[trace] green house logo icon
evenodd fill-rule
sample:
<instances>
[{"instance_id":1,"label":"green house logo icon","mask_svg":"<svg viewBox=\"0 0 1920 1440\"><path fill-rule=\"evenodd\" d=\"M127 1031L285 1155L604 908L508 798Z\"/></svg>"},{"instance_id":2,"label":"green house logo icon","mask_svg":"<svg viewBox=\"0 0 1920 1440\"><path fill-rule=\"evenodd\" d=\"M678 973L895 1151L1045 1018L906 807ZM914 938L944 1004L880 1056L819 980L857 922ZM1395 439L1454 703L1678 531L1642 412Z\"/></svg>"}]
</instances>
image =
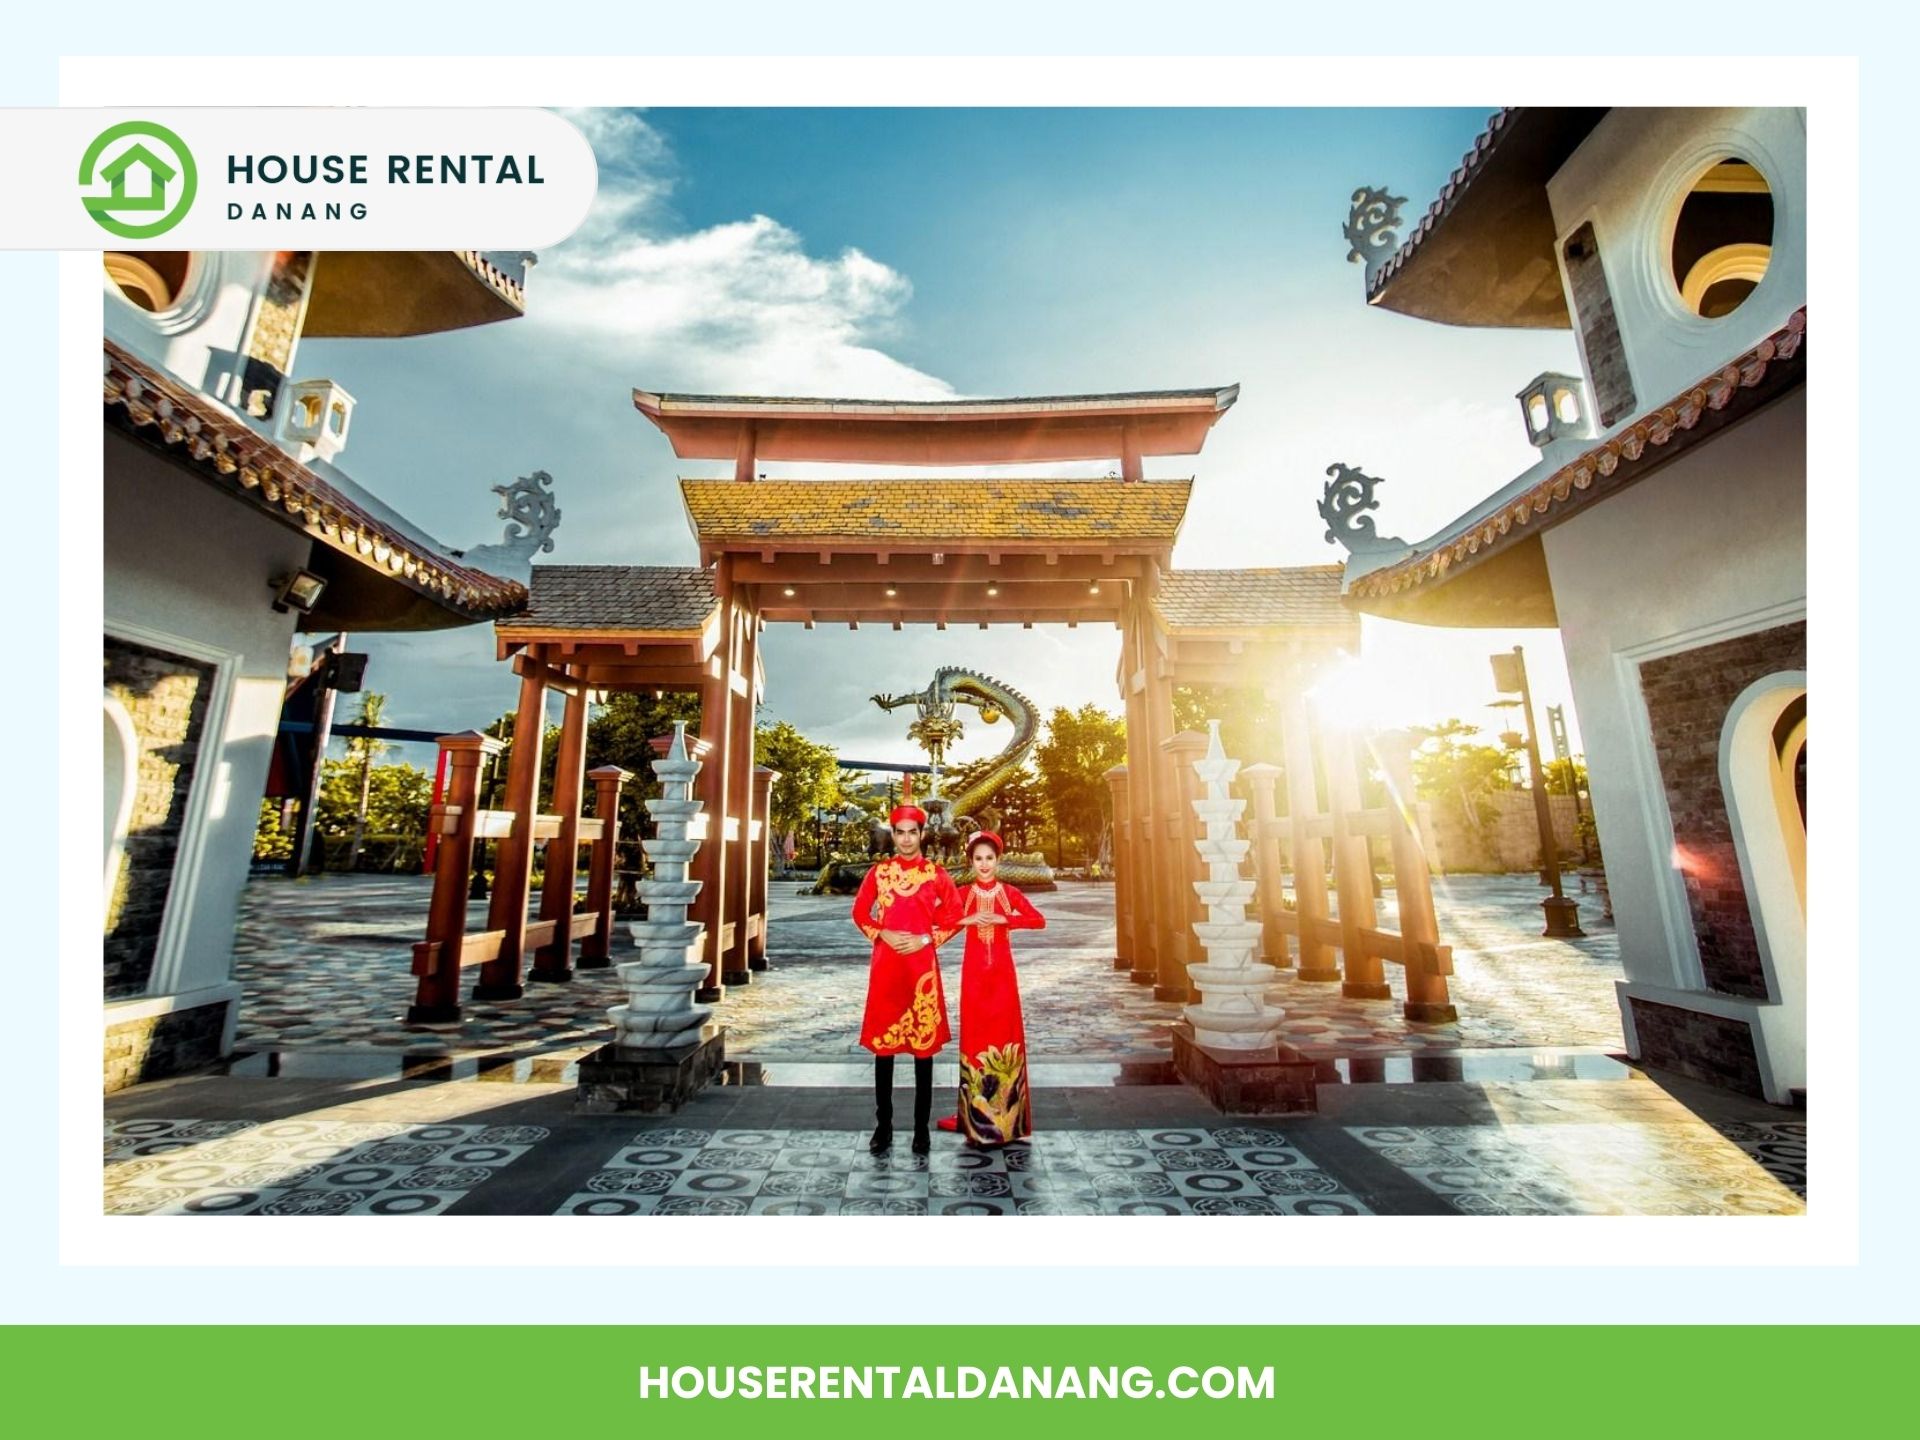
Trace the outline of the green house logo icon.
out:
<instances>
[{"instance_id":1,"label":"green house logo icon","mask_svg":"<svg viewBox=\"0 0 1920 1440\"><path fill-rule=\"evenodd\" d=\"M190 209L197 190L197 167L185 143L173 131L152 122L130 121L111 126L92 141L81 160L78 177L85 209L102 228L121 238L146 239L170 231Z\"/></svg>"}]
</instances>

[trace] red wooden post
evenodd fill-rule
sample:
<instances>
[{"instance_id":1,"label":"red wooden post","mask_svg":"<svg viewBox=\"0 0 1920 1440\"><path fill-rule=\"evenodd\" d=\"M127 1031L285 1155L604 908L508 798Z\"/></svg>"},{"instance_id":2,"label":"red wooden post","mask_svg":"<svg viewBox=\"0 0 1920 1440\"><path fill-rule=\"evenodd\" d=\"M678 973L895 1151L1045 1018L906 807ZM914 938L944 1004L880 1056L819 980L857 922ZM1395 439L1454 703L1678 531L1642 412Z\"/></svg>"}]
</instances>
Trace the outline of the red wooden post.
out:
<instances>
[{"instance_id":1,"label":"red wooden post","mask_svg":"<svg viewBox=\"0 0 1920 1440\"><path fill-rule=\"evenodd\" d=\"M728 681L733 712L730 742L734 753L728 770L727 811L736 838L726 849L727 874L722 921L731 925L730 940L720 960L724 985L745 985L751 982L752 880L754 854L753 823L756 817L753 757L757 698L755 694L759 622L756 614L747 605L737 608L734 675Z\"/></svg>"},{"instance_id":2,"label":"red wooden post","mask_svg":"<svg viewBox=\"0 0 1920 1440\"><path fill-rule=\"evenodd\" d=\"M496 847L494 883L489 903L488 928L503 932L499 956L483 965L472 995L477 1000L517 999L524 993L520 970L527 920L542 751L544 743L546 684L544 667L536 664L522 679L506 785L505 806L512 816L510 833L500 839Z\"/></svg>"},{"instance_id":3,"label":"red wooden post","mask_svg":"<svg viewBox=\"0 0 1920 1440\"><path fill-rule=\"evenodd\" d=\"M611 932L615 873L619 835L619 804L622 787L634 776L618 766L608 765L586 772L595 789L595 812L601 823L601 833L590 849L587 907L596 917L596 929L583 939L577 964L580 969L604 968L611 964Z\"/></svg>"},{"instance_id":4,"label":"red wooden post","mask_svg":"<svg viewBox=\"0 0 1920 1440\"><path fill-rule=\"evenodd\" d=\"M1135 943L1134 930L1133 826L1127 766L1121 763L1104 772L1112 795L1112 849L1115 921L1115 969L1130 971L1134 968Z\"/></svg>"},{"instance_id":5,"label":"red wooden post","mask_svg":"<svg viewBox=\"0 0 1920 1440\"><path fill-rule=\"evenodd\" d=\"M763 765L754 768L753 812L755 833L750 881L750 911L753 917L753 930L748 958L749 969L760 971L768 969L767 951L770 922L768 913L769 873L774 836L770 810L771 790L780 773Z\"/></svg>"},{"instance_id":6,"label":"red wooden post","mask_svg":"<svg viewBox=\"0 0 1920 1440\"><path fill-rule=\"evenodd\" d=\"M1277 927L1283 910L1283 873L1275 794L1280 768L1263 762L1244 766L1239 773L1252 801L1256 896L1263 927L1263 958L1283 969L1291 966L1291 957L1285 936Z\"/></svg>"},{"instance_id":7,"label":"red wooden post","mask_svg":"<svg viewBox=\"0 0 1920 1440\"><path fill-rule=\"evenodd\" d=\"M1330 948L1318 938L1314 924L1327 918L1329 909L1325 876L1325 854L1321 838L1309 833L1309 824L1320 812L1315 776L1314 751L1304 695L1297 676L1284 701L1283 740L1289 801L1289 849L1293 875L1296 915L1300 925L1298 979L1313 982L1334 982L1342 978Z\"/></svg>"},{"instance_id":8,"label":"red wooden post","mask_svg":"<svg viewBox=\"0 0 1920 1440\"><path fill-rule=\"evenodd\" d=\"M1411 763L1413 736L1405 731L1390 731L1377 737L1373 750L1386 773L1398 915L1397 924L1402 941L1407 999L1402 1010L1408 1020L1429 1023L1455 1023L1458 1017L1444 972L1431 967L1422 953L1423 946L1438 949L1438 934L1429 867L1417 825L1416 802Z\"/></svg>"},{"instance_id":9,"label":"red wooden post","mask_svg":"<svg viewBox=\"0 0 1920 1440\"><path fill-rule=\"evenodd\" d=\"M443 747L438 754L430 801L430 808L440 805L444 797L449 766L449 751ZM433 874L440 838L438 830L430 826L423 846L422 874Z\"/></svg>"},{"instance_id":10,"label":"red wooden post","mask_svg":"<svg viewBox=\"0 0 1920 1440\"><path fill-rule=\"evenodd\" d=\"M460 1018L460 963L466 929L468 876L475 842L479 766L483 758L499 753L501 741L470 731L439 738L441 770L451 774L447 797L433 806L429 823L430 834L445 841L437 848L435 874L424 943L415 948L416 998L407 1015L408 1023L429 1024L457 1022Z\"/></svg>"},{"instance_id":11,"label":"red wooden post","mask_svg":"<svg viewBox=\"0 0 1920 1440\"><path fill-rule=\"evenodd\" d=\"M1170 882L1170 922L1178 929L1180 942L1170 966L1162 968L1154 993L1156 999L1183 1002L1193 998L1186 966L1198 947L1191 926L1207 916L1193 885L1208 876L1195 844L1201 836L1200 822L1191 804L1204 796L1204 788L1192 765L1207 751L1208 737L1196 731L1182 731L1163 742L1173 799L1167 835Z\"/></svg>"},{"instance_id":12,"label":"red wooden post","mask_svg":"<svg viewBox=\"0 0 1920 1440\"><path fill-rule=\"evenodd\" d=\"M541 920L554 923L550 941L536 949L528 979L546 982L566 982L572 979L572 924L576 892L580 819L583 805L585 747L589 694L583 683L565 698L551 804L558 821L557 831L547 846L541 897Z\"/></svg>"},{"instance_id":13,"label":"red wooden post","mask_svg":"<svg viewBox=\"0 0 1920 1440\"><path fill-rule=\"evenodd\" d=\"M1323 726L1323 743L1328 779L1329 807L1332 813L1335 882L1342 939L1343 995L1350 998L1391 999L1380 956L1371 952L1360 932L1376 925L1371 852L1367 835L1349 831L1349 819L1361 810L1357 763L1350 731L1335 723Z\"/></svg>"}]
</instances>

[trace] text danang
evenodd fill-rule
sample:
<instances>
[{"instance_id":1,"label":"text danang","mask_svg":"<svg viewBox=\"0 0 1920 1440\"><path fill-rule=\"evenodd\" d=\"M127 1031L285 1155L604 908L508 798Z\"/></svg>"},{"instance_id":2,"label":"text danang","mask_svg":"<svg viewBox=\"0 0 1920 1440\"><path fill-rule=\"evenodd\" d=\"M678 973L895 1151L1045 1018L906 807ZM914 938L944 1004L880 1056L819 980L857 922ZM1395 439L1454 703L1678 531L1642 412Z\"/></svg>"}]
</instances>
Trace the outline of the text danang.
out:
<instances>
[{"instance_id":1,"label":"text danang","mask_svg":"<svg viewBox=\"0 0 1920 1440\"><path fill-rule=\"evenodd\" d=\"M538 170L538 155L446 154L386 155L384 176L389 184L429 185L434 184L545 184ZM228 182L234 184L368 184L372 166L369 155L268 155L228 155Z\"/></svg>"}]
</instances>

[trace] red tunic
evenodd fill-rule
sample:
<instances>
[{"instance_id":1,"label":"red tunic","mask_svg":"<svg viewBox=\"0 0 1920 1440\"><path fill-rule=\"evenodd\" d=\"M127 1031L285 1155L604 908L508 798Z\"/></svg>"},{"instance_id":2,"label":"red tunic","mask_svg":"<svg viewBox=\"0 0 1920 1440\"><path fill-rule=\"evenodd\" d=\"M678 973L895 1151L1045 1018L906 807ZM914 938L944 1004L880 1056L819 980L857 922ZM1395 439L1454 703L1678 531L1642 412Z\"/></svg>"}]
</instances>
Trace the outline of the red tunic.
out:
<instances>
[{"instance_id":1,"label":"red tunic","mask_svg":"<svg viewBox=\"0 0 1920 1440\"><path fill-rule=\"evenodd\" d=\"M854 900L853 921L873 944L860 1044L877 1055L906 1053L930 1057L952 1038L937 960L937 946L953 935L960 904L953 881L945 869L923 856L910 861L895 856L879 861L868 871ZM933 944L903 955L878 938L882 929L932 937Z\"/></svg>"},{"instance_id":2,"label":"red tunic","mask_svg":"<svg viewBox=\"0 0 1920 1440\"><path fill-rule=\"evenodd\" d=\"M1005 916L1005 925L965 926L960 1014L961 1062L957 1128L969 1139L982 1144L1001 1144L1031 1135L1031 1113L1022 1010L1009 935L1010 930L1045 928L1045 919L1018 889L1002 881L987 889L975 882L961 892L961 917L990 908Z\"/></svg>"}]
</instances>

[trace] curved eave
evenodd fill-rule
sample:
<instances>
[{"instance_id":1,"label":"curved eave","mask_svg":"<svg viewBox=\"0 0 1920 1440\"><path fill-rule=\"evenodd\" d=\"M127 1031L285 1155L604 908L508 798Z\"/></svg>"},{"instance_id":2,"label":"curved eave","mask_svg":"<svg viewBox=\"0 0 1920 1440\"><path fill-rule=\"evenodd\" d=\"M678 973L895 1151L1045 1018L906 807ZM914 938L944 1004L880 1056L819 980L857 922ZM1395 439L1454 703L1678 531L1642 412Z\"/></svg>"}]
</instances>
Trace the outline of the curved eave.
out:
<instances>
[{"instance_id":1,"label":"curved eave","mask_svg":"<svg viewBox=\"0 0 1920 1440\"><path fill-rule=\"evenodd\" d=\"M519 611L529 598L526 588L514 580L484 572L429 549L383 520L269 441L226 408L158 368L140 361L110 341L104 343L103 395L107 425L173 461L180 469L315 541L313 569L341 587L302 622L310 628L333 622L341 628L402 630L448 628Z\"/></svg>"},{"instance_id":2,"label":"curved eave","mask_svg":"<svg viewBox=\"0 0 1920 1440\"><path fill-rule=\"evenodd\" d=\"M1370 280L1368 303L1412 317L1461 326L1515 328L1570 328L1556 254L1556 230L1546 190L1547 182L1606 114L1606 108L1521 108L1496 113L1403 244Z\"/></svg>"},{"instance_id":3,"label":"curved eave","mask_svg":"<svg viewBox=\"0 0 1920 1440\"><path fill-rule=\"evenodd\" d=\"M721 396L686 396L634 390L634 406L664 433L679 459L734 459L746 451L760 460L941 466L1111 460L1129 451L1145 457L1198 454L1212 427L1237 400L1238 385L1186 391L933 402Z\"/></svg>"},{"instance_id":4,"label":"curved eave","mask_svg":"<svg viewBox=\"0 0 1920 1440\"><path fill-rule=\"evenodd\" d=\"M393 338L439 333L516 318L523 314L526 256L478 251L326 252L317 254L302 335L319 338Z\"/></svg>"},{"instance_id":5,"label":"curved eave","mask_svg":"<svg viewBox=\"0 0 1920 1440\"><path fill-rule=\"evenodd\" d=\"M1540 534L1652 473L1805 384L1806 309L1802 308L1779 330L1665 404L1646 411L1543 480L1456 525L1403 560L1352 580L1346 593L1349 605L1383 617L1444 626L1552 625L1557 623Z\"/></svg>"}]
</instances>

